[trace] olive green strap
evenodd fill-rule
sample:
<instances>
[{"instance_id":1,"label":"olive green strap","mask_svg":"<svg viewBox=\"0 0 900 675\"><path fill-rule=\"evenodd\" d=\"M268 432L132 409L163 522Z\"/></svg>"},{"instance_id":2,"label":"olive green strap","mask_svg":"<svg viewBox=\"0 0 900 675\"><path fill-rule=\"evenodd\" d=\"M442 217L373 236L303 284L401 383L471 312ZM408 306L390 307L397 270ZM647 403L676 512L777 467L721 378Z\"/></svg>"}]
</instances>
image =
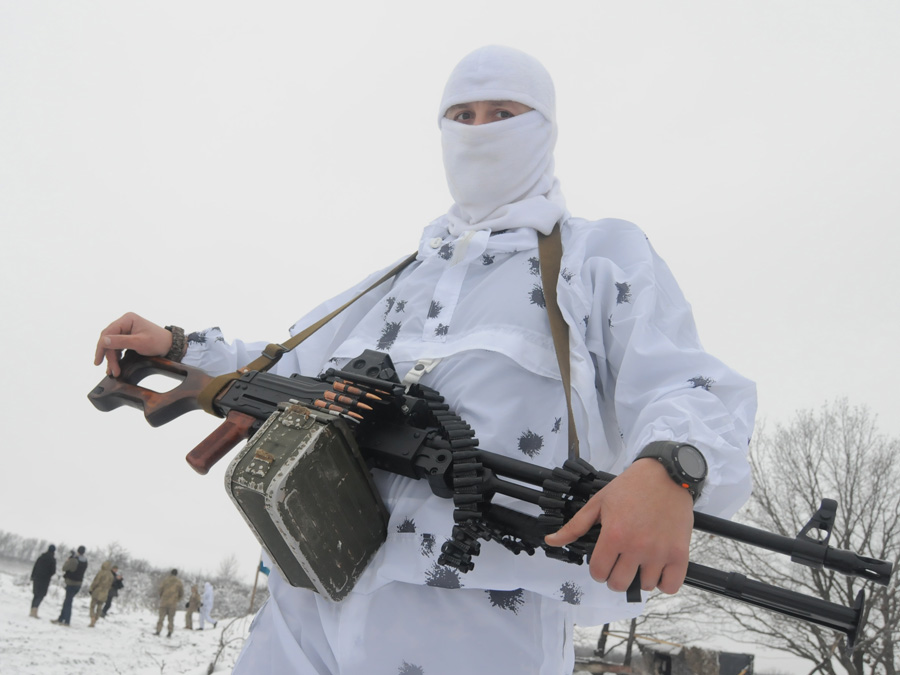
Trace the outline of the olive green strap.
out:
<instances>
[{"instance_id":1,"label":"olive green strap","mask_svg":"<svg viewBox=\"0 0 900 675\"><path fill-rule=\"evenodd\" d=\"M245 372L256 371L265 372L278 362L283 355L293 349L302 342L349 306L366 294L392 277L398 274L416 259L418 253L413 253L367 288L347 302L296 334L282 344L274 343L267 345L260 356L237 371L216 377L202 390L198 397L198 401L203 410L218 417L213 405L214 400L230 381L240 378Z\"/></svg>"},{"instance_id":2,"label":"olive green strap","mask_svg":"<svg viewBox=\"0 0 900 675\"><path fill-rule=\"evenodd\" d=\"M557 285L560 272L562 252L560 226L558 222L548 236L538 233L540 266L544 298L550 323L551 333L556 350L560 373L565 395L568 414L568 454L570 459L578 458L579 454L579 445L571 401L569 331L558 305L557 296Z\"/></svg>"}]
</instances>

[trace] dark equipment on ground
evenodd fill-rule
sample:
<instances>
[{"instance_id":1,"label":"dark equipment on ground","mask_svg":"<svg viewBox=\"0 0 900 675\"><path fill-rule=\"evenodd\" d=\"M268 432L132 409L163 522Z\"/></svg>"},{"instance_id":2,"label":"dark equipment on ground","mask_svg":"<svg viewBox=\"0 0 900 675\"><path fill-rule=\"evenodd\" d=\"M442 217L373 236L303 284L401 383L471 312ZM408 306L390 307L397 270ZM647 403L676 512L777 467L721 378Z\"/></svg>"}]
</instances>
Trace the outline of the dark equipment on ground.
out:
<instances>
[{"instance_id":1,"label":"dark equipment on ground","mask_svg":"<svg viewBox=\"0 0 900 675\"><path fill-rule=\"evenodd\" d=\"M250 439L226 471L226 489L283 576L293 585L310 588L340 601L349 591L386 536L388 516L368 471L369 467L428 481L434 495L455 500L453 539L443 544L440 562L466 572L472 569L482 540L495 541L517 554L542 549L547 556L579 565L589 558L598 535L599 525L568 546L559 549L544 544L544 536L558 529L615 476L598 471L582 459L569 459L562 467L550 469L480 449L473 429L447 406L437 391L419 384L403 387L387 354L368 350L339 370L330 369L318 378L247 371L215 378L182 364L126 351L118 378L107 377L88 395L93 405L104 412L126 405L142 409L148 422L156 427L201 406L226 421L187 455L187 462L202 475L242 440ZM893 564L829 546L838 504L826 498L804 528L794 539L695 511L695 529L786 555L794 562L888 585ZM859 634L864 614L863 591L849 607L691 562L684 583L688 585L845 633L851 648ZM541 507L536 517L491 502L498 493ZM168 393L158 393L139 385L149 375L162 375L182 382ZM628 599L640 599L639 587L633 583Z\"/></svg>"}]
</instances>

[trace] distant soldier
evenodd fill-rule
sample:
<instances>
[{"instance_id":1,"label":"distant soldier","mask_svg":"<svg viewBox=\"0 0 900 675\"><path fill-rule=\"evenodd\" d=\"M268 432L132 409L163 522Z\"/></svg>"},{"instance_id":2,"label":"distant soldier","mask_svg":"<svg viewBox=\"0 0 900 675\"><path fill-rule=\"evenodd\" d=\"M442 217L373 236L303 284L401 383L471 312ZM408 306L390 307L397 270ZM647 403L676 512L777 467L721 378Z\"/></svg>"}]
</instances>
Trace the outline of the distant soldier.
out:
<instances>
[{"instance_id":1,"label":"distant soldier","mask_svg":"<svg viewBox=\"0 0 900 675\"><path fill-rule=\"evenodd\" d=\"M114 579L105 603L100 614L101 618L105 618L111 606L113 599L118 596L118 591L124 587L123 575L118 572L118 567L114 565L112 568Z\"/></svg>"},{"instance_id":2,"label":"distant soldier","mask_svg":"<svg viewBox=\"0 0 900 675\"><path fill-rule=\"evenodd\" d=\"M88 561L85 555L85 546L79 546L77 552L72 551L69 557L63 565L64 578L66 586L66 594L60 616L51 623L63 626L70 626L72 604L74 597L80 590L83 583L83 579L88 566Z\"/></svg>"},{"instance_id":3,"label":"distant soldier","mask_svg":"<svg viewBox=\"0 0 900 675\"><path fill-rule=\"evenodd\" d=\"M91 600L90 607L90 627L94 627L98 618L100 617L102 606L106 601L114 581L114 575L111 569L111 562L107 560L102 563L101 569L95 576L90 587Z\"/></svg>"},{"instance_id":4,"label":"distant soldier","mask_svg":"<svg viewBox=\"0 0 900 675\"><path fill-rule=\"evenodd\" d=\"M214 592L213 587L210 582L206 581L204 586L204 590L202 595L200 611L200 630L204 629L205 622L211 623L214 629L216 626L217 622L212 619L211 614L214 602Z\"/></svg>"},{"instance_id":5,"label":"distant soldier","mask_svg":"<svg viewBox=\"0 0 900 675\"><path fill-rule=\"evenodd\" d=\"M171 637L174 629L174 617L179 604L183 598L184 594L184 588L182 582L177 576L177 569L172 569L171 574L164 579L160 585L159 596L159 618L155 635L160 635L165 617L168 617L168 630L167 637Z\"/></svg>"},{"instance_id":6,"label":"distant soldier","mask_svg":"<svg viewBox=\"0 0 900 675\"><path fill-rule=\"evenodd\" d=\"M186 629L191 630L193 629L192 617L193 613L199 611L201 603L201 599L199 594L197 585L192 585L191 590L191 594L187 603L186 604L185 625Z\"/></svg>"},{"instance_id":7,"label":"distant soldier","mask_svg":"<svg viewBox=\"0 0 900 675\"><path fill-rule=\"evenodd\" d=\"M56 574L57 562L54 554L56 547L51 544L46 551L38 557L33 567L31 575L31 579L33 583L33 598L30 615L31 617L38 618L38 608L46 594L52 577Z\"/></svg>"}]
</instances>

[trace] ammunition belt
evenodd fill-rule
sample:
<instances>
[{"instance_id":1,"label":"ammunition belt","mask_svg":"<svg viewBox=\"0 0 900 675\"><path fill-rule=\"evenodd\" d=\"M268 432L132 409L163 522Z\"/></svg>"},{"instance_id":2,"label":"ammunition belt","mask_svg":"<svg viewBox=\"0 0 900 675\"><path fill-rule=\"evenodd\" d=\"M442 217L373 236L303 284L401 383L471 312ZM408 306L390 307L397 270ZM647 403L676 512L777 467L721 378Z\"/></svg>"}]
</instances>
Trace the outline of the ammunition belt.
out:
<instances>
[{"instance_id":1,"label":"ammunition belt","mask_svg":"<svg viewBox=\"0 0 900 675\"><path fill-rule=\"evenodd\" d=\"M592 548L591 540L579 540L564 548L549 547L543 544L543 536L556 530L567 521L567 508L578 507L587 500L576 495L591 495L600 487L594 483L597 476L590 464L578 458L566 460L562 468L553 468L552 477L544 481L539 505L543 513L534 520L536 527L527 532L511 532L507 525L496 522L491 517L491 493L486 490L487 482L473 430L460 416L452 412L437 391L416 383L408 393L426 400L435 430L424 445L452 452L452 484L454 508L452 537L442 545L438 563L466 572L474 568L473 558L480 553L480 540L497 542L515 554L524 552L532 556L539 546L551 558L578 564L589 558Z\"/></svg>"}]
</instances>

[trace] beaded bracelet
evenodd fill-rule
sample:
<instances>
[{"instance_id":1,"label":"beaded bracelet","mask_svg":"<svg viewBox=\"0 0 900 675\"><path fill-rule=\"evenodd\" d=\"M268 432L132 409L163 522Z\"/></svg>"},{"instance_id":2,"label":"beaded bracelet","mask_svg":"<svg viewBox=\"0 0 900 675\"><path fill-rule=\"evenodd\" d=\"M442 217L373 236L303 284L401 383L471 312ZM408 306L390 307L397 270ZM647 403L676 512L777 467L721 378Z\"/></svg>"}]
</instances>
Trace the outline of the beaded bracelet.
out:
<instances>
[{"instance_id":1,"label":"beaded bracelet","mask_svg":"<svg viewBox=\"0 0 900 675\"><path fill-rule=\"evenodd\" d=\"M172 344L170 349L164 358L180 363L186 352L186 340L184 330L177 326L165 326L165 329L171 332L172 336Z\"/></svg>"}]
</instances>

